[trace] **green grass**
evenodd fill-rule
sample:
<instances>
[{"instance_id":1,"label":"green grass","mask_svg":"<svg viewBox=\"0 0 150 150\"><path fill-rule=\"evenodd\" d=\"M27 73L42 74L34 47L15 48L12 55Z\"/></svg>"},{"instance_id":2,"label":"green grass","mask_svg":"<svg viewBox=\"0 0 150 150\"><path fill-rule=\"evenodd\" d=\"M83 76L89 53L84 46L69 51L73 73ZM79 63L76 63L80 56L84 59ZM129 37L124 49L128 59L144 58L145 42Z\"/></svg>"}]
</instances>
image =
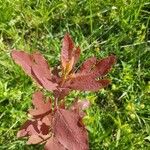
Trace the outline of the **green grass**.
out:
<instances>
[{"instance_id":1,"label":"green grass","mask_svg":"<svg viewBox=\"0 0 150 150\"><path fill-rule=\"evenodd\" d=\"M117 62L109 76L112 80L112 84L107 88L96 93L84 92L86 93L72 93L68 98L68 104L72 99L71 95L77 95L81 98L87 98L93 103L92 107L88 110L85 120L89 134L90 150L148 150L150 147L150 39L148 39L150 35L149 31L150 23L150 2L147 0L86 0L81 1L77 0L1 0L0 3L0 150L27 150L42 149L42 146L30 146L25 144L26 140L16 138L16 134L20 126L27 118L26 112L31 106L31 100L32 94L36 88L30 78L26 76L22 70L18 66L14 64L10 57L10 53L12 49L21 49L27 51L34 51L38 49L48 59L51 66L58 65L60 56L61 40L66 31L70 33L77 44L80 45L82 52L80 63L87 58L91 56L95 56L101 58L113 53L117 56Z\"/></svg>"}]
</instances>

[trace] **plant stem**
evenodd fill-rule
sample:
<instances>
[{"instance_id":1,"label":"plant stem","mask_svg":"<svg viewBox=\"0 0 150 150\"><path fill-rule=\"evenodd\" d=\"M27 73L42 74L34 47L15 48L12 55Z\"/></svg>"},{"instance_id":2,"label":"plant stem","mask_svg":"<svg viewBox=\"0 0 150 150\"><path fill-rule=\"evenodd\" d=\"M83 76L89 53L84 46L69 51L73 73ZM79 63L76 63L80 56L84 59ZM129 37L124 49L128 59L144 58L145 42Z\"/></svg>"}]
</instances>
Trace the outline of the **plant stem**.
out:
<instances>
[{"instance_id":1,"label":"plant stem","mask_svg":"<svg viewBox=\"0 0 150 150\"><path fill-rule=\"evenodd\" d=\"M58 97L55 97L54 102L54 111L57 110L58 106Z\"/></svg>"}]
</instances>

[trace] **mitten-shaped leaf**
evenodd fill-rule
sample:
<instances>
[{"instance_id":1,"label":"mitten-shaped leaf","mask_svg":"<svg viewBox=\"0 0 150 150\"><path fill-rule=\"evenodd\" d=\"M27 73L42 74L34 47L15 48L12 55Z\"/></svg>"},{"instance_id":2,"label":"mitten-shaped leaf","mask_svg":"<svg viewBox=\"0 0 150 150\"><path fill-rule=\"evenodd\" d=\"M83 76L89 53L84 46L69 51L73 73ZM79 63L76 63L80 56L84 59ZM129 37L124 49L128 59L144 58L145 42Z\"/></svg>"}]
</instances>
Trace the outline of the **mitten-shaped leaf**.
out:
<instances>
[{"instance_id":1,"label":"mitten-shaped leaf","mask_svg":"<svg viewBox=\"0 0 150 150\"><path fill-rule=\"evenodd\" d=\"M51 82L53 81L49 81L52 79L50 69L47 62L43 56L39 53L35 53L32 55L34 62L33 66L32 64L32 69L34 74L40 83L45 89L50 90L48 91L55 90L57 85L58 84Z\"/></svg>"},{"instance_id":2,"label":"mitten-shaped leaf","mask_svg":"<svg viewBox=\"0 0 150 150\"><path fill-rule=\"evenodd\" d=\"M49 100L46 102L45 103L45 98L42 92L40 91L36 92L33 94L32 104L33 102L34 108L35 109L30 109L29 112L32 116L38 116L44 114L48 112L50 113L52 111L51 100Z\"/></svg>"},{"instance_id":3,"label":"mitten-shaped leaf","mask_svg":"<svg viewBox=\"0 0 150 150\"><path fill-rule=\"evenodd\" d=\"M51 79L50 67L49 69L48 64L44 57L38 52L38 53L29 54L25 52L21 51L14 51L16 50L12 51L11 55L15 62L22 67L25 72L31 77L35 80L36 80L37 83L42 86L46 89L50 91L55 90L57 86L57 84L52 82Z\"/></svg>"},{"instance_id":4,"label":"mitten-shaped leaf","mask_svg":"<svg viewBox=\"0 0 150 150\"><path fill-rule=\"evenodd\" d=\"M38 83L41 83L39 84L45 88L45 89L49 91L56 90L57 88L56 89L57 85L58 84L51 82L53 81L51 81L46 77L46 73L45 75L42 69L41 68L43 67L40 67L40 64L33 64L32 67L33 72L35 76L38 81Z\"/></svg>"},{"instance_id":5,"label":"mitten-shaped leaf","mask_svg":"<svg viewBox=\"0 0 150 150\"><path fill-rule=\"evenodd\" d=\"M26 73L30 76L33 77L32 74L31 69L32 63L33 65L32 56L31 55L22 51L19 51L13 50L11 54L11 56L15 62L16 63L21 66Z\"/></svg>"},{"instance_id":6,"label":"mitten-shaped leaf","mask_svg":"<svg viewBox=\"0 0 150 150\"><path fill-rule=\"evenodd\" d=\"M61 109L59 109L55 112L53 126L53 131L56 138L60 143L60 144L64 146L64 148L68 149L69 150L87 150L89 149L88 142L88 138L86 129L80 123L80 118L79 114L69 110Z\"/></svg>"},{"instance_id":7,"label":"mitten-shaped leaf","mask_svg":"<svg viewBox=\"0 0 150 150\"><path fill-rule=\"evenodd\" d=\"M27 144L38 144L44 141L50 137L51 135L49 134L50 126L48 126L43 122L38 119L36 120L32 120L34 121L30 120L26 121L22 127L20 129L17 134L17 137L29 137L28 142L27 140Z\"/></svg>"},{"instance_id":8,"label":"mitten-shaped leaf","mask_svg":"<svg viewBox=\"0 0 150 150\"><path fill-rule=\"evenodd\" d=\"M40 92L35 92L33 96L33 101L34 109L29 110L30 115L34 116L33 117L31 120L27 120L21 128L17 134L18 137L22 137L26 136L29 137L28 142L26 143L31 144L35 144L40 143L44 141L50 137L51 136L50 133L52 118L51 102L50 101L46 102L43 101L45 100L43 94Z\"/></svg>"},{"instance_id":9,"label":"mitten-shaped leaf","mask_svg":"<svg viewBox=\"0 0 150 150\"><path fill-rule=\"evenodd\" d=\"M38 65L38 66L41 71L41 76L43 76L48 79L50 80L51 78L51 72L47 62L45 58L38 52L34 53L32 55L34 62L34 64Z\"/></svg>"}]
</instances>

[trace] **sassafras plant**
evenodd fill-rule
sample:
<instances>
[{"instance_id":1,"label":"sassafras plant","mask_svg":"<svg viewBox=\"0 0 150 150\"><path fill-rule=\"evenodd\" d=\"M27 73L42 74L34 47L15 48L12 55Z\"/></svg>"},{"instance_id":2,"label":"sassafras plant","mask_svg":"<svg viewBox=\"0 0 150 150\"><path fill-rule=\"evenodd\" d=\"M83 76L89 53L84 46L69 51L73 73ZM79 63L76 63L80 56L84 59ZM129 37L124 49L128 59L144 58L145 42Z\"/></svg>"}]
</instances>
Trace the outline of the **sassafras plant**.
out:
<instances>
[{"instance_id":1,"label":"sassafras plant","mask_svg":"<svg viewBox=\"0 0 150 150\"><path fill-rule=\"evenodd\" d=\"M86 100L81 101L77 100L68 108L65 104L66 104L64 97L68 95L70 91L74 90L87 91L97 91L102 88L106 87L110 82L110 80L103 77L110 71L112 65L116 62L116 58L113 54L107 57L99 60L94 57L88 58L81 66L77 71L75 68L76 62L78 61L80 54L80 48L75 46L68 32L63 39L61 53L61 70L57 67L53 69L50 68L47 62L43 56L38 52L30 54L22 51L13 50L11 54L12 57L15 62L22 67L25 72L36 82L38 86L42 87L48 91L52 92L55 98L45 98L41 90L37 91L33 94L32 102L34 107L28 111L32 118L26 121L19 131L17 135L19 137L29 137L27 143L30 144L45 144L44 149L47 150L89 150L88 138L88 134L85 126L82 120L85 115L84 110L89 106L89 102ZM54 105L51 103L54 102Z\"/></svg>"}]
</instances>

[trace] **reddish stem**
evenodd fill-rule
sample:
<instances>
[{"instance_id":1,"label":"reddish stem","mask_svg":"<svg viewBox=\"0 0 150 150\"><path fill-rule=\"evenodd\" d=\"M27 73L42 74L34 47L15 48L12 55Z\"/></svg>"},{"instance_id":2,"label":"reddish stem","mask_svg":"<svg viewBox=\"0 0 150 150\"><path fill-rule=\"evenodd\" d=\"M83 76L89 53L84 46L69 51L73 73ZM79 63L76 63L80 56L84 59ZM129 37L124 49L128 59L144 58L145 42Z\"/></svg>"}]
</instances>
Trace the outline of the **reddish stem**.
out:
<instances>
[{"instance_id":1,"label":"reddish stem","mask_svg":"<svg viewBox=\"0 0 150 150\"><path fill-rule=\"evenodd\" d=\"M56 111L58 107L58 97L55 97L54 102L54 111Z\"/></svg>"}]
</instances>

